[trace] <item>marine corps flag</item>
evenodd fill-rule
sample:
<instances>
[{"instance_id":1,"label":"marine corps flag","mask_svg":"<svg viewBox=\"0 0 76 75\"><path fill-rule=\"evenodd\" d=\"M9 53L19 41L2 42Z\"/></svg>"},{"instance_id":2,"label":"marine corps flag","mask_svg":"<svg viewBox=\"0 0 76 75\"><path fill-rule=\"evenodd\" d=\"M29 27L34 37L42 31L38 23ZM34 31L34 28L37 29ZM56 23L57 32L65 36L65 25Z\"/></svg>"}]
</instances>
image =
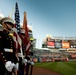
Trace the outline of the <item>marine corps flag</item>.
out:
<instances>
[{"instance_id":1,"label":"marine corps flag","mask_svg":"<svg viewBox=\"0 0 76 75\"><path fill-rule=\"evenodd\" d=\"M24 17L23 24L23 28L25 31L25 38L24 42L25 40L26 50L26 57L29 53L29 50L31 45L29 36L28 31L27 23L26 12L24 12Z\"/></svg>"},{"instance_id":2,"label":"marine corps flag","mask_svg":"<svg viewBox=\"0 0 76 75\"><path fill-rule=\"evenodd\" d=\"M22 42L20 32L20 19L18 6L17 2L16 1L15 8L15 14L14 12L15 16L15 25L13 29L11 29L15 32L13 34L14 45L16 48L17 55L20 57L22 57L23 60L23 55L22 46Z\"/></svg>"}]
</instances>

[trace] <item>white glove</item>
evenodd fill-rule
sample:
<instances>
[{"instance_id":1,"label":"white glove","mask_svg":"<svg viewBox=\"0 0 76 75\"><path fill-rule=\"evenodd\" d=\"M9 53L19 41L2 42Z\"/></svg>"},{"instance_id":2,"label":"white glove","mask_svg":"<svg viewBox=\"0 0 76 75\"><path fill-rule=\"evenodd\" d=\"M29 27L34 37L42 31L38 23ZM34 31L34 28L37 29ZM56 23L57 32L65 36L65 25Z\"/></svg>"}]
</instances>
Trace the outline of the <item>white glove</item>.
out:
<instances>
[{"instance_id":1,"label":"white glove","mask_svg":"<svg viewBox=\"0 0 76 75\"><path fill-rule=\"evenodd\" d=\"M14 69L17 70L19 69L19 63L17 63L14 65Z\"/></svg>"},{"instance_id":2,"label":"white glove","mask_svg":"<svg viewBox=\"0 0 76 75\"><path fill-rule=\"evenodd\" d=\"M27 59L23 59L22 62L22 63L26 65L27 63Z\"/></svg>"},{"instance_id":3,"label":"white glove","mask_svg":"<svg viewBox=\"0 0 76 75\"><path fill-rule=\"evenodd\" d=\"M5 67L10 73L15 65L14 63L11 63L11 61L7 61L5 64Z\"/></svg>"},{"instance_id":4,"label":"white glove","mask_svg":"<svg viewBox=\"0 0 76 75\"><path fill-rule=\"evenodd\" d=\"M34 65L34 62L31 62L31 65Z\"/></svg>"},{"instance_id":5,"label":"white glove","mask_svg":"<svg viewBox=\"0 0 76 75\"><path fill-rule=\"evenodd\" d=\"M31 61L30 60L27 61L30 65Z\"/></svg>"}]
</instances>

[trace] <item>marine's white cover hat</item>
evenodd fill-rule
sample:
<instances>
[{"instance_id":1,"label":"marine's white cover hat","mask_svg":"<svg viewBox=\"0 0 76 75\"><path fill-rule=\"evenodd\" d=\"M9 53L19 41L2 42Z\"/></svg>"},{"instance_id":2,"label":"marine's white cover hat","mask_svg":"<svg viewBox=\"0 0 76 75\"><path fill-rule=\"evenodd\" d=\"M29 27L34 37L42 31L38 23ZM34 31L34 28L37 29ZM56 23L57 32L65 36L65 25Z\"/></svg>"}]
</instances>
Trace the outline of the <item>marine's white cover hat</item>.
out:
<instances>
[{"instance_id":1,"label":"marine's white cover hat","mask_svg":"<svg viewBox=\"0 0 76 75\"><path fill-rule=\"evenodd\" d=\"M14 24L14 20L13 19L8 17L5 17L0 20L0 24L2 24L6 22L8 22L12 24L13 26Z\"/></svg>"},{"instance_id":2,"label":"marine's white cover hat","mask_svg":"<svg viewBox=\"0 0 76 75\"><path fill-rule=\"evenodd\" d=\"M21 33L25 34L25 31L22 27L21 29Z\"/></svg>"}]
</instances>

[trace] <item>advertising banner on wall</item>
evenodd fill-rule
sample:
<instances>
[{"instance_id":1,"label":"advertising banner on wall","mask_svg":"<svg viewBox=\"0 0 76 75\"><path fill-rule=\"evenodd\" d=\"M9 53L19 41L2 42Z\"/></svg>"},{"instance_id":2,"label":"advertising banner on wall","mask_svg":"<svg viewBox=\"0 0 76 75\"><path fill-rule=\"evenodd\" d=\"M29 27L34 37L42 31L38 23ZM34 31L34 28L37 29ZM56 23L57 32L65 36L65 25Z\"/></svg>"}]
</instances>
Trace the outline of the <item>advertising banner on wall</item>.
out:
<instances>
[{"instance_id":1,"label":"advertising banner on wall","mask_svg":"<svg viewBox=\"0 0 76 75\"><path fill-rule=\"evenodd\" d=\"M62 48L70 48L70 43L68 42L62 42Z\"/></svg>"},{"instance_id":2,"label":"advertising banner on wall","mask_svg":"<svg viewBox=\"0 0 76 75\"><path fill-rule=\"evenodd\" d=\"M55 48L62 48L62 40L55 40Z\"/></svg>"},{"instance_id":3,"label":"advertising banner on wall","mask_svg":"<svg viewBox=\"0 0 76 75\"><path fill-rule=\"evenodd\" d=\"M55 44L53 39L52 41L47 41L47 47L54 48L55 48Z\"/></svg>"},{"instance_id":4,"label":"advertising banner on wall","mask_svg":"<svg viewBox=\"0 0 76 75\"><path fill-rule=\"evenodd\" d=\"M38 62L38 58L33 58L34 63L35 62Z\"/></svg>"}]
</instances>

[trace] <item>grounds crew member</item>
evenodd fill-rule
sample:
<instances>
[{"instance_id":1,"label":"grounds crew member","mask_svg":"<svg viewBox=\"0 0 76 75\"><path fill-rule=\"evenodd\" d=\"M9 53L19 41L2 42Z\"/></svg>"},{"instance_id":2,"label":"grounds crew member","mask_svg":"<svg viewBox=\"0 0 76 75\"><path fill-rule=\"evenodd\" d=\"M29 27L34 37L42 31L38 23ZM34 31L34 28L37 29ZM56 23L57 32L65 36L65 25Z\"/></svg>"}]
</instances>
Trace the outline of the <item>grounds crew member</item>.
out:
<instances>
[{"instance_id":1,"label":"grounds crew member","mask_svg":"<svg viewBox=\"0 0 76 75\"><path fill-rule=\"evenodd\" d=\"M3 31L0 31L0 75L12 75L12 73L15 75L17 75L16 70L16 66L17 68L16 64L18 61L16 57L16 52L15 54L16 50L16 49L14 45L14 40L13 40L11 35L9 35L9 34L11 30L14 26L14 22L11 18L5 17L4 18L0 20L0 23L3 27ZM13 73L13 69L14 71L16 73Z\"/></svg>"}]
</instances>

